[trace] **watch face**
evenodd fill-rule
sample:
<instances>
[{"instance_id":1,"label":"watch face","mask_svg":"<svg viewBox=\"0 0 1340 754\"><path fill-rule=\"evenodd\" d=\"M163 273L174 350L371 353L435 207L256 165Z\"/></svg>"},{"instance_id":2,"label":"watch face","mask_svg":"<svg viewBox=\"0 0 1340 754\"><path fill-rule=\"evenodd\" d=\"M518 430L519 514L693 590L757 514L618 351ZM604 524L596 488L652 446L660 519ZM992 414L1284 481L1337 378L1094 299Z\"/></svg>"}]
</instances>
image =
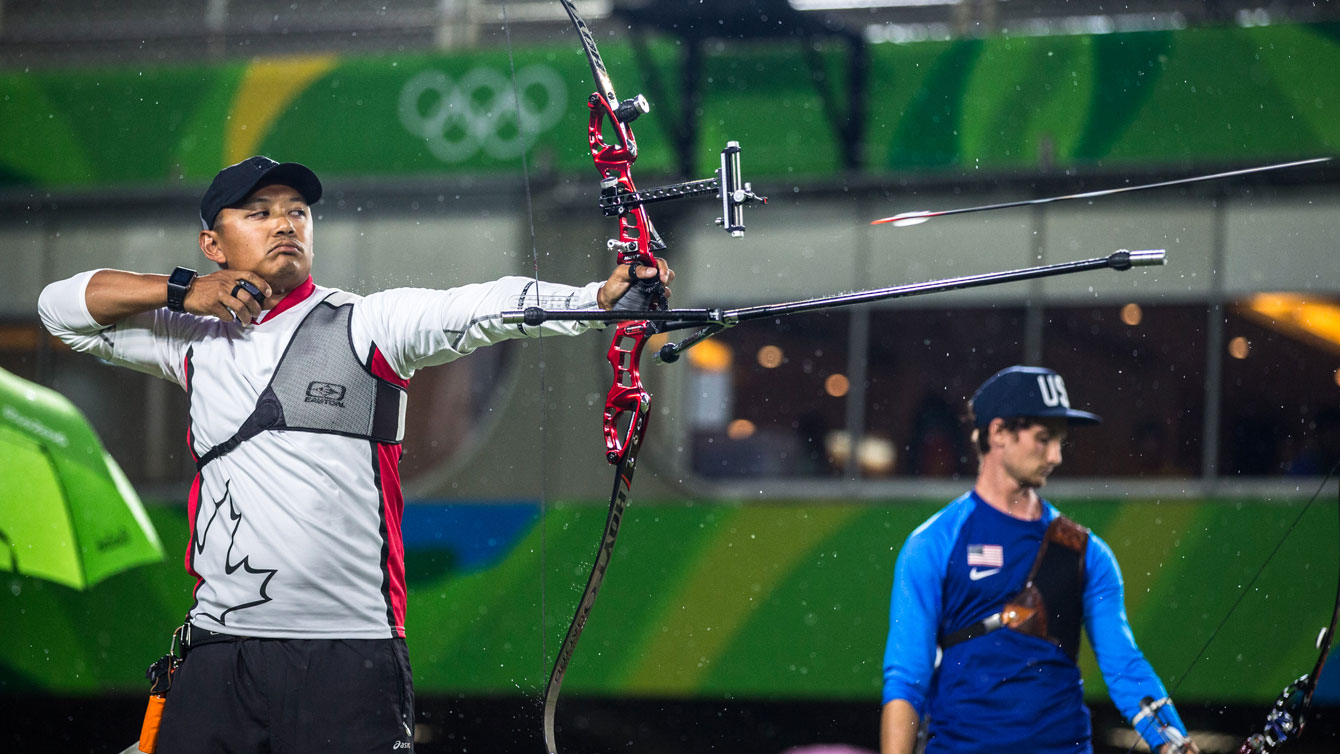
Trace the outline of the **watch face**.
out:
<instances>
[{"instance_id":1,"label":"watch face","mask_svg":"<svg viewBox=\"0 0 1340 754\"><path fill-rule=\"evenodd\" d=\"M196 275L195 271L185 268L177 267L171 274L169 278L169 284L176 286L187 286Z\"/></svg>"}]
</instances>

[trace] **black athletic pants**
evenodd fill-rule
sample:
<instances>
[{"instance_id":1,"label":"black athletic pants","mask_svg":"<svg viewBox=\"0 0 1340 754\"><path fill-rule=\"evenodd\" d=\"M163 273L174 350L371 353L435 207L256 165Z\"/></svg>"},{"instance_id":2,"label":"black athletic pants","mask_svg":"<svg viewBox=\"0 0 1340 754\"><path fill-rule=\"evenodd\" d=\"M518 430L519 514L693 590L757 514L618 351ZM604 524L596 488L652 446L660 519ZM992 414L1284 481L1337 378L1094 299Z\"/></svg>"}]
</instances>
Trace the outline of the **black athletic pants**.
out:
<instances>
[{"instance_id":1,"label":"black athletic pants","mask_svg":"<svg viewBox=\"0 0 1340 754\"><path fill-rule=\"evenodd\" d=\"M413 725L413 687L405 640L308 640L246 638L235 641L206 644L190 649L175 675L165 703L157 754L383 754L412 751Z\"/></svg>"}]
</instances>

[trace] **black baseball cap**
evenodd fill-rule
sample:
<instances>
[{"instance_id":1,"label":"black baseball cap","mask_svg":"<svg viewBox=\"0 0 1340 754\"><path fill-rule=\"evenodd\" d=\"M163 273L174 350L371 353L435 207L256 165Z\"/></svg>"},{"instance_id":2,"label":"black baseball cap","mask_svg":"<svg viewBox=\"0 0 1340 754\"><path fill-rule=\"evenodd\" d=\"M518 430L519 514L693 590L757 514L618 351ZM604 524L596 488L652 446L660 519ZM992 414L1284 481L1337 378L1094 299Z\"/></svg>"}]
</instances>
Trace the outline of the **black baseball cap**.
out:
<instances>
[{"instance_id":1,"label":"black baseball cap","mask_svg":"<svg viewBox=\"0 0 1340 754\"><path fill-rule=\"evenodd\" d=\"M300 163L279 163L267 157L257 155L225 168L218 172L201 200L200 216L204 229L211 229L220 211L241 201L259 187L277 184L288 186L296 190L309 205L317 203L322 195L321 183L313 171Z\"/></svg>"},{"instance_id":2,"label":"black baseball cap","mask_svg":"<svg viewBox=\"0 0 1340 754\"><path fill-rule=\"evenodd\" d=\"M1040 418L1065 417L1070 424L1101 424L1101 418L1092 413L1071 408L1066 387L1060 375L1054 371L1043 367L1012 366L997 373L983 383L972 397L971 402L976 427L987 427L993 419L1021 417Z\"/></svg>"}]
</instances>

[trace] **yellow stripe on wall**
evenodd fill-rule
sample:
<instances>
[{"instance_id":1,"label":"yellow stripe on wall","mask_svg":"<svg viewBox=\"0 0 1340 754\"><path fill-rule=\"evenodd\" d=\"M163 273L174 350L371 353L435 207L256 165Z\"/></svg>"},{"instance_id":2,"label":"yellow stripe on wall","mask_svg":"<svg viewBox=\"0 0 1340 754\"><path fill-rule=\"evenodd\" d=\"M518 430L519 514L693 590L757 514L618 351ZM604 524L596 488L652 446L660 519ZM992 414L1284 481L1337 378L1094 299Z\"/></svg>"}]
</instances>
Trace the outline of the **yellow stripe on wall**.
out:
<instances>
[{"instance_id":1,"label":"yellow stripe on wall","mask_svg":"<svg viewBox=\"0 0 1340 754\"><path fill-rule=\"evenodd\" d=\"M312 82L329 72L338 63L335 55L259 59L249 66L235 95L224 137L224 156L226 164L233 164L254 155L275 121Z\"/></svg>"},{"instance_id":2,"label":"yellow stripe on wall","mask_svg":"<svg viewBox=\"0 0 1340 754\"><path fill-rule=\"evenodd\" d=\"M635 667L626 668L617 679L621 691L646 694L690 694L697 691L722 651L732 642L753 613L791 573L814 560L814 548L866 509L855 504L805 508L759 505L737 509L721 520L720 530L682 582L663 602L661 614L649 620L637 644L646 650Z\"/></svg>"}]
</instances>

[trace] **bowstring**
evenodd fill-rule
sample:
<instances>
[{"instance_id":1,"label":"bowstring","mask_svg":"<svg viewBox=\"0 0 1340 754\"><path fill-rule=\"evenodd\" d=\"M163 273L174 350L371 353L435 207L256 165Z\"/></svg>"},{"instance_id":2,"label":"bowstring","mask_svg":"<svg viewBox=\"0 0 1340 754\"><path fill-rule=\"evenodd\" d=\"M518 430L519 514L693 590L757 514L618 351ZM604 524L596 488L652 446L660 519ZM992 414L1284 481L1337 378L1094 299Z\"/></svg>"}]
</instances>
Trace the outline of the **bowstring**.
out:
<instances>
[{"instance_id":1,"label":"bowstring","mask_svg":"<svg viewBox=\"0 0 1340 754\"><path fill-rule=\"evenodd\" d=\"M540 481L539 608L540 679L544 678L548 660L545 620L547 604L546 576L547 570L547 471L545 433L547 425L547 391L543 342L543 325L537 329L536 345L539 362L538 376L539 386L539 441L538 460L541 471ZM513 93L513 104L516 113L524 191L526 202L532 266L532 275L537 305L541 305L538 246L534 220L532 188L529 174L525 124L521 108L521 95L518 84L508 14L508 3L504 0L501 5L504 36Z\"/></svg>"},{"instance_id":2,"label":"bowstring","mask_svg":"<svg viewBox=\"0 0 1340 754\"><path fill-rule=\"evenodd\" d=\"M1174 686L1169 692L1170 697L1202 658L1211 643L1249 593L1255 584L1313 504L1317 500L1327 484L1340 466L1339 460L1328 472L1317 489L1291 523L1249 581L1242 589L1228 612L1209 636L1194 659L1183 672Z\"/></svg>"},{"instance_id":3,"label":"bowstring","mask_svg":"<svg viewBox=\"0 0 1340 754\"><path fill-rule=\"evenodd\" d=\"M1340 468L1340 458L1331 467L1316 490L1308 500L1248 582L1240 591L1234 602L1216 627L1210 634L1190 663L1167 692L1167 696L1171 699L1191 672L1205 655L1208 648L1227 623L1272 561L1307 512L1320 496L1327 484ZM1125 753L1130 754L1143 739L1137 732L1136 740ZM1337 526L1340 527L1340 502L1338 502L1337 513Z\"/></svg>"}]
</instances>

